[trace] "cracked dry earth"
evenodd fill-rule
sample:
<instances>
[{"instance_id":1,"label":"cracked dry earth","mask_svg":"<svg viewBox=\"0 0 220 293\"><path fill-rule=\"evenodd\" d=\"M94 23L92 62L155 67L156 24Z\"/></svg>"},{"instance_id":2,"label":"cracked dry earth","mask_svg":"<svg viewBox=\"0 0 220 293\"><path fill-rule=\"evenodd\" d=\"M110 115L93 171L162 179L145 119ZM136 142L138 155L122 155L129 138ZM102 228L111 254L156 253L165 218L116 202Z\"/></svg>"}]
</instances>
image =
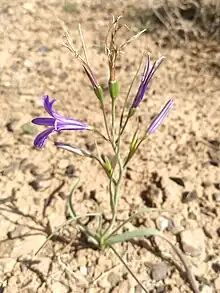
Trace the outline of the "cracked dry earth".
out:
<instances>
[{"instance_id":1,"label":"cracked dry earth","mask_svg":"<svg viewBox=\"0 0 220 293\"><path fill-rule=\"evenodd\" d=\"M110 154L110 150L100 139L87 132L80 133L68 132L51 135L43 151L33 149L33 138L43 127L37 128L30 124L31 119L45 114L41 102L41 95L47 94L56 99L55 108L57 112L88 122L103 130L102 117L98 102L78 62L61 44L63 34L59 19L65 22L77 47L80 45L77 29L78 22L82 24L90 62L106 92L108 78L106 57L103 52L104 39L110 20L109 15L123 13L126 22L136 33L140 28L135 19L129 19L127 5L123 1L116 5L113 1L92 3L88 1L81 5L79 1L70 9L65 3L55 0L47 1L47 6L40 1L9 1L1 0L0 9L1 26L0 55L1 82L0 135L0 272L1 292L14 293L123 292L142 292L140 288L110 250L100 252L89 247L73 226L67 227L51 239L35 258L34 254L49 234L66 221L66 200L76 180L80 177L80 183L74 195L74 205L79 215L96 211L104 211L106 221L110 219L106 177L93 160L86 160L55 148L53 141L64 141L91 151L95 149L95 138L103 154ZM138 119L144 131L152 117L171 96L175 101L175 106L164 123L141 148L126 173L120 199L118 221L126 219L132 211L144 206L160 208L160 212L145 214L126 226L127 231L139 227L158 227L186 255L200 287L200 293L220 292L220 134L220 79L219 70L220 54L219 45L216 41L204 42L194 41L184 46L172 45L164 27L151 34L147 33L127 47L117 66L117 73L120 90L117 107L118 116L129 85L138 67L144 46L154 60L163 54L166 58L158 71L138 112L138 118L130 121L123 141L125 153ZM165 242L156 238L154 242L143 239L116 245L117 250L142 282L149 292L192 292L178 258ZM96 219L92 219L87 225L94 229L98 226ZM138 79L130 96L135 94L138 84ZM132 34L126 30L123 37L129 38Z\"/></svg>"}]
</instances>

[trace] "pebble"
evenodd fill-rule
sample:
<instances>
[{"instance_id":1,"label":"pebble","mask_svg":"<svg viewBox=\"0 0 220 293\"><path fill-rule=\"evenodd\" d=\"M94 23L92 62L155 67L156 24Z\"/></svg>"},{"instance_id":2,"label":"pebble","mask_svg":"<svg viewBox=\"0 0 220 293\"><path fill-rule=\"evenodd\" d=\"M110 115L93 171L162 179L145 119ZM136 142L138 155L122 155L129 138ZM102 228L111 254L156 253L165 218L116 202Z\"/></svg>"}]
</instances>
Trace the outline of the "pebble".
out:
<instances>
[{"instance_id":1,"label":"pebble","mask_svg":"<svg viewBox=\"0 0 220 293\"><path fill-rule=\"evenodd\" d=\"M60 282L56 282L52 284L51 287L53 293L65 293L69 292L69 288L65 286L61 283Z\"/></svg>"},{"instance_id":2,"label":"pebble","mask_svg":"<svg viewBox=\"0 0 220 293\"><path fill-rule=\"evenodd\" d=\"M204 233L202 229L198 228L199 229L189 230L185 230L180 233L180 237L182 246L184 252L189 255L194 257L199 256L204 252L205 248L205 240Z\"/></svg>"},{"instance_id":3,"label":"pebble","mask_svg":"<svg viewBox=\"0 0 220 293\"><path fill-rule=\"evenodd\" d=\"M220 183L215 183L214 185L216 189L220 190Z\"/></svg>"},{"instance_id":4,"label":"pebble","mask_svg":"<svg viewBox=\"0 0 220 293\"><path fill-rule=\"evenodd\" d=\"M168 265L164 262L160 262L162 263L156 264L154 265L151 270L151 275L152 279L156 280L157 281L165 279L168 273Z\"/></svg>"},{"instance_id":5,"label":"pebble","mask_svg":"<svg viewBox=\"0 0 220 293\"><path fill-rule=\"evenodd\" d=\"M32 61L31 61L27 59L24 61L24 66L29 69L32 67L33 67L33 65Z\"/></svg>"},{"instance_id":6,"label":"pebble","mask_svg":"<svg viewBox=\"0 0 220 293\"><path fill-rule=\"evenodd\" d=\"M145 204L149 207L159 207L163 202L163 197L162 190L157 187L153 185L152 184L149 188L141 192L141 197Z\"/></svg>"},{"instance_id":7,"label":"pebble","mask_svg":"<svg viewBox=\"0 0 220 293\"><path fill-rule=\"evenodd\" d=\"M162 231L166 230L169 226L169 219L160 216L160 218L159 216L156 220L156 225L159 230Z\"/></svg>"},{"instance_id":8,"label":"pebble","mask_svg":"<svg viewBox=\"0 0 220 293\"><path fill-rule=\"evenodd\" d=\"M64 169L68 167L67 166L69 165L69 160L67 159L62 159L58 162L58 166L60 169Z\"/></svg>"},{"instance_id":9,"label":"pebble","mask_svg":"<svg viewBox=\"0 0 220 293\"><path fill-rule=\"evenodd\" d=\"M28 3L24 3L23 6L24 9L32 13L35 13L36 11L36 5L34 3L26 2Z\"/></svg>"},{"instance_id":10,"label":"pebble","mask_svg":"<svg viewBox=\"0 0 220 293\"><path fill-rule=\"evenodd\" d=\"M218 293L220 290L220 276L219 276L214 280L214 284L215 288L217 291Z\"/></svg>"},{"instance_id":11,"label":"pebble","mask_svg":"<svg viewBox=\"0 0 220 293\"><path fill-rule=\"evenodd\" d=\"M65 175L66 175L70 178L72 178L74 175L76 170L75 169L74 165L71 164L67 166L65 171Z\"/></svg>"},{"instance_id":12,"label":"pebble","mask_svg":"<svg viewBox=\"0 0 220 293\"><path fill-rule=\"evenodd\" d=\"M214 201L219 202L220 202L220 192L216 192L218 193L214 193L212 196Z\"/></svg>"},{"instance_id":13,"label":"pebble","mask_svg":"<svg viewBox=\"0 0 220 293\"><path fill-rule=\"evenodd\" d=\"M6 125L7 131L12 132L14 132L15 131L17 127L16 128L17 124L17 120L13 119L13 120L7 123Z\"/></svg>"},{"instance_id":14,"label":"pebble","mask_svg":"<svg viewBox=\"0 0 220 293\"><path fill-rule=\"evenodd\" d=\"M187 203L197 199L198 195L197 197L197 193L194 189L194 191L184 191L182 194L182 201L183 203Z\"/></svg>"},{"instance_id":15,"label":"pebble","mask_svg":"<svg viewBox=\"0 0 220 293\"><path fill-rule=\"evenodd\" d=\"M213 292L212 288L207 285L204 285L200 291L200 293L213 293Z\"/></svg>"},{"instance_id":16,"label":"pebble","mask_svg":"<svg viewBox=\"0 0 220 293\"><path fill-rule=\"evenodd\" d=\"M40 190L42 187L39 181L35 180L34 180L30 182L29 181L29 185L36 191Z\"/></svg>"},{"instance_id":17,"label":"pebble","mask_svg":"<svg viewBox=\"0 0 220 293\"><path fill-rule=\"evenodd\" d=\"M81 268L80 266L80 271L82 275L87 276L88 272L87 267L86 266L82 266Z\"/></svg>"},{"instance_id":18,"label":"pebble","mask_svg":"<svg viewBox=\"0 0 220 293\"><path fill-rule=\"evenodd\" d=\"M120 279L121 279L119 275L113 272L111 272L108 276L108 280L111 284L112 288L113 287L117 286L120 281Z\"/></svg>"},{"instance_id":19,"label":"pebble","mask_svg":"<svg viewBox=\"0 0 220 293\"><path fill-rule=\"evenodd\" d=\"M220 263L213 263L212 265L212 269L217 273L220 273Z\"/></svg>"}]
</instances>

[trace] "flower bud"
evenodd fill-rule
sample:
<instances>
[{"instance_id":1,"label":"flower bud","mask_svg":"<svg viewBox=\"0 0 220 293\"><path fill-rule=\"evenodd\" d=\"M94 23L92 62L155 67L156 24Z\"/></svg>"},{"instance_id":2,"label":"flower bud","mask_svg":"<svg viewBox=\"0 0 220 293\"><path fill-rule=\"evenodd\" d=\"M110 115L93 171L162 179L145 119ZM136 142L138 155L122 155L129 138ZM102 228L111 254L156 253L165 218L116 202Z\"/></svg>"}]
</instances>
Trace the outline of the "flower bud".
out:
<instances>
[{"instance_id":1,"label":"flower bud","mask_svg":"<svg viewBox=\"0 0 220 293\"><path fill-rule=\"evenodd\" d=\"M110 79L109 84L109 92L112 99L115 100L118 95L118 82L116 80L112 81Z\"/></svg>"}]
</instances>

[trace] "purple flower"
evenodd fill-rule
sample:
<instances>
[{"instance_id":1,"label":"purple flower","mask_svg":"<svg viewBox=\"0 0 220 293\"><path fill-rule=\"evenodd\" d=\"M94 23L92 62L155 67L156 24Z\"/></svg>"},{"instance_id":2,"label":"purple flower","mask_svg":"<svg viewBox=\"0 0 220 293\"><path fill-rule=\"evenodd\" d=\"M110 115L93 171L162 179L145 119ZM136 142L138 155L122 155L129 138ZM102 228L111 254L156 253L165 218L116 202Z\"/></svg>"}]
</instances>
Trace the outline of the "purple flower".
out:
<instances>
[{"instance_id":1,"label":"purple flower","mask_svg":"<svg viewBox=\"0 0 220 293\"><path fill-rule=\"evenodd\" d=\"M55 131L58 132L62 130L84 130L89 128L86 123L82 122L79 121L74 119L66 118L57 114L53 111L52 107L55 101L56 100L49 101L49 97L50 96L46 95L42 98L43 100L43 104L45 109L51 117L49 118L36 118L32 120L32 123L39 125L50 126L52 126L51 127L38 134L34 141L34 145L38 148L43 148L46 140L51 133Z\"/></svg>"},{"instance_id":2,"label":"purple flower","mask_svg":"<svg viewBox=\"0 0 220 293\"><path fill-rule=\"evenodd\" d=\"M150 58L148 54L146 64L144 70L140 84L136 95L132 104L131 108L137 108L141 102L143 98L149 84L154 74L162 62L164 58L163 56L158 59L158 60L154 62L154 63L150 68Z\"/></svg>"},{"instance_id":3,"label":"purple flower","mask_svg":"<svg viewBox=\"0 0 220 293\"><path fill-rule=\"evenodd\" d=\"M173 106L174 102L172 99L170 99L163 108L160 112L160 113L155 116L151 122L146 132L148 133L146 134L152 134L158 127L163 121L167 115L170 108Z\"/></svg>"}]
</instances>

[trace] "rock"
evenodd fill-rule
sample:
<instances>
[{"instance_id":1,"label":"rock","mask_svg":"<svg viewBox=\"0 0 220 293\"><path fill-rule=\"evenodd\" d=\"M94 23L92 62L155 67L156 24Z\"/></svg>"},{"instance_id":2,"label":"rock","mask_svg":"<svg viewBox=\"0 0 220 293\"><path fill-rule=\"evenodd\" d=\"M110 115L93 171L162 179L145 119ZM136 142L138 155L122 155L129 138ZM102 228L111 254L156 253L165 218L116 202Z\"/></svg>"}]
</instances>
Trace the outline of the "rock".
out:
<instances>
[{"instance_id":1,"label":"rock","mask_svg":"<svg viewBox=\"0 0 220 293\"><path fill-rule=\"evenodd\" d=\"M220 192L216 192L218 193L214 193L212 196L214 201L219 202L220 202Z\"/></svg>"},{"instance_id":2,"label":"rock","mask_svg":"<svg viewBox=\"0 0 220 293\"><path fill-rule=\"evenodd\" d=\"M184 191L182 194L182 201L183 203L187 203L197 199L198 195L197 197L197 193L194 189L194 191Z\"/></svg>"},{"instance_id":3,"label":"rock","mask_svg":"<svg viewBox=\"0 0 220 293\"><path fill-rule=\"evenodd\" d=\"M38 180L34 180L30 182L29 181L29 185L36 191L40 190L42 187L39 181Z\"/></svg>"},{"instance_id":4,"label":"rock","mask_svg":"<svg viewBox=\"0 0 220 293\"><path fill-rule=\"evenodd\" d=\"M152 267L151 274L152 279L156 280L157 281L165 279L168 273L168 265L164 262L160 262L162 263L156 264Z\"/></svg>"},{"instance_id":5,"label":"rock","mask_svg":"<svg viewBox=\"0 0 220 293\"><path fill-rule=\"evenodd\" d=\"M216 189L220 190L220 183L215 183L214 185Z\"/></svg>"},{"instance_id":6,"label":"rock","mask_svg":"<svg viewBox=\"0 0 220 293\"><path fill-rule=\"evenodd\" d=\"M71 164L67 166L65 171L65 175L66 175L70 178L72 178L73 177L75 173L75 169L74 165Z\"/></svg>"},{"instance_id":7,"label":"rock","mask_svg":"<svg viewBox=\"0 0 220 293\"><path fill-rule=\"evenodd\" d=\"M105 279L104 277L100 279L97 283L99 287L105 289L105 291L108 287L110 290L111 286L109 282L106 278Z\"/></svg>"},{"instance_id":8,"label":"rock","mask_svg":"<svg viewBox=\"0 0 220 293\"><path fill-rule=\"evenodd\" d=\"M82 275L87 276L88 272L87 267L86 266L82 266L81 268L80 266L80 271Z\"/></svg>"},{"instance_id":9,"label":"rock","mask_svg":"<svg viewBox=\"0 0 220 293\"><path fill-rule=\"evenodd\" d=\"M220 263L213 263L212 265L212 269L217 273L219 273L220 271Z\"/></svg>"},{"instance_id":10,"label":"rock","mask_svg":"<svg viewBox=\"0 0 220 293\"><path fill-rule=\"evenodd\" d=\"M181 244L184 252L189 255L194 257L199 256L205 251L205 238L204 233L202 229L198 228L199 229L189 230L185 230L180 233Z\"/></svg>"},{"instance_id":11,"label":"rock","mask_svg":"<svg viewBox=\"0 0 220 293\"><path fill-rule=\"evenodd\" d=\"M118 282L119 284L121 278L120 277L119 275L113 272L111 272L108 276L108 280L111 284L111 288L112 286L113 288L118 285Z\"/></svg>"},{"instance_id":12,"label":"rock","mask_svg":"<svg viewBox=\"0 0 220 293\"><path fill-rule=\"evenodd\" d=\"M19 128L15 126L17 126L17 120L14 119L10 121L6 124L6 127L7 131L12 132L13 132L17 129Z\"/></svg>"},{"instance_id":13,"label":"rock","mask_svg":"<svg viewBox=\"0 0 220 293\"><path fill-rule=\"evenodd\" d=\"M60 161L59 159L58 166L60 169L64 169L68 167L69 163L69 160L67 159L61 159Z\"/></svg>"},{"instance_id":14,"label":"rock","mask_svg":"<svg viewBox=\"0 0 220 293\"><path fill-rule=\"evenodd\" d=\"M145 204L149 207L158 207L162 205L163 201L163 197L162 190L154 185L150 185L147 189L142 191L140 195Z\"/></svg>"},{"instance_id":15,"label":"rock","mask_svg":"<svg viewBox=\"0 0 220 293\"><path fill-rule=\"evenodd\" d=\"M33 65L32 61L31 61L27 59L24 61L24 66L29 69L32 67L33 67Z\"/></svg>"},{"instance_id":16,"label":"rock","mask_svg":"<svg viewBox=\"0 0 220 293\"><path fill-rule=\"evenodd\" d=\"M36 4L29 2L23 4L23 8L29 12L34 13L36 12Z\"/></svg>"},{"instance_id":17,"label":"rock","mask_svg":"<svg viewBox=\"0 0 220 293\"><path fill-rule=\"evenodd\" d=\"M204 285L200 291L200 293L213 293L213 292L212 288L207 285Z\"/></svg>"},{"instance_id":18,"label":"rock","mask_svg":"<svg viewBox=\"0 0 220 293\"><path fill-rule=\"evenodd\" d=\"M219 276L214 280L214 284L215 288L217 291L218 293L220 290L220 276Z\"/></svg>"},{"instance_id":19,"label":"rock","mask_svg":"<svg viewBox=\"0 0 220 293\"><path fill-rule=\"evenodd\" d=\"M69 292L69 288L63 285L62 283L58 282L54 282L51 286L52 292L55 293L65 293Z\"/></svg>"},{"instance_id":20,"label":"rock","mask_svg":"<svg viewBox=\"0 0 220 293\"><path fill-rule=\"evenodd\" d=\"M156 225L159 230L162 231L166 230L169 226L169 219L168 219L164 217L161 216L157 218L156 221Z\"/></svg>"},{"instance_id":21,"label":"rock","mask_svg":"<svg viewBox=\"0 0 220 293\"><path fill-rule=\"evenodd\" d=\"M218 236L220 237L220 226L216 231Z\"/></svg>"}]
</instances>

